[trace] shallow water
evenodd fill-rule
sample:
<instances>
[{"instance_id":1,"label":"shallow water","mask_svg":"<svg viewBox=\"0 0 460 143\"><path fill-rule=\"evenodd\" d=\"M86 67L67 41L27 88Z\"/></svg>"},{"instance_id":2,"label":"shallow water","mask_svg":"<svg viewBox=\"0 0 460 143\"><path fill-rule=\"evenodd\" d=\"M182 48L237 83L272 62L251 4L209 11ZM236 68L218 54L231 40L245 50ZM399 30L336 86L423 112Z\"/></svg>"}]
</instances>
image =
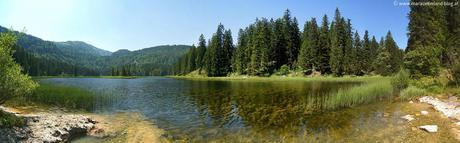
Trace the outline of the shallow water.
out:
<instances>
[{"instance_id":1,"label":"shallow water","mask_svg":"<svg viewBox=\"0 0 460 143\"><path fill-rule=\"evenodd\" d=\"M334 92L340 89L353 87L361 83L343 82L289 81L195 81L156 77L129 79L77 78L59 78L43 79L39 82L76 86L97 92L112 93L118 96L108 105L94 106L93 112L102 114L123 111L140 113L166 132L165 137L171 140L180 141L205 142L209 141L226 142L263 142L272 141L279 142L284 141L295 142L369 142L371 138L373 142L402 142L414 135L408 133L412 128L406 125L400 117L411 111L401 104L386 100L356 107L340 109L335 111L323 111L324 101L328 99L329 93ZM447 141L452 138L441 139L440 141Z\"/></svg>"}]
</instances>

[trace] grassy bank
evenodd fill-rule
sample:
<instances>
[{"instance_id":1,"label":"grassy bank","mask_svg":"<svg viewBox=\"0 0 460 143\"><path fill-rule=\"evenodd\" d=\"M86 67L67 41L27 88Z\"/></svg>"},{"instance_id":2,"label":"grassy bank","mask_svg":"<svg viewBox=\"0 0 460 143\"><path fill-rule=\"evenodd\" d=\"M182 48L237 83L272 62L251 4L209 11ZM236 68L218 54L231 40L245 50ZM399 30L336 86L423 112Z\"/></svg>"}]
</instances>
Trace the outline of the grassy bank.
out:
<instances>
[{"instance_id":1,"label":"grassy bank","mask_svg":"<svg viewBox=\"0 0 460 143\"><path fill-rule=\"evenodd\" d=\"M288 81L292 80L301 81L321 81L342 82L370 82L384 80L388 80L389 78L390 77L374 76L354 76L334 77L330 76L308 77L295 77L273 76L269 77L247 76L242 76L220 77L214 77L194 76L166 76L168 77L177 79L192 80L211 80L232 81Z\"/></svg>"}]
</instances>

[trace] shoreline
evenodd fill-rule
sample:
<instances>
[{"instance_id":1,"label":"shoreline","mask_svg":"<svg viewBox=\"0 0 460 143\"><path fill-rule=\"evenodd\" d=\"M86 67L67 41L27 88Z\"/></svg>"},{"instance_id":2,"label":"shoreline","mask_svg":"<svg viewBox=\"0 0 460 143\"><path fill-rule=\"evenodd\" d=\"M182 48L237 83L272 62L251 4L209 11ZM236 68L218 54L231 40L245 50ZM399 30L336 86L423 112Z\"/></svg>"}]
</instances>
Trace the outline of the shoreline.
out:
<instances>
[{"instance_id":1,"label":"shoreline","mask_svg":"<svg viewBox=\"0 0 460 143\"><path fill-rule=\"evenodd\" d=\"M82 142L140 142L170 142L162 136L165 134L164 130L157 128L154 123L148 120L139 113L135 112L123 112L106 115L102 114L65 112L47 111L24 111L19 108L8 107L0 106L0 110L21 118L26 122L25 126L9 128L0 128L0 141L19 143L26 142L49 142L53 143L58 142L67 142L71 141Z\"/></svg>"},{"instance_id":2,"label":"shoreline","mask_svg":"<svg viewBox=\"0 0 460 143\"><path fill-rule=\"evenodd\" d=\"M66 142L71 140L76 137L86 135L98 129L95 126L98 122L90 118L83 115L77 114L67 114L45 113L22 114L19 110L12 108L0 106L0 110L8 114L12 114L12 115L22 119L25 123L24 126L18 127L8 128L4 128L0 129L1 134L0 139L1 141L14 142Z\"/></svg>"}]
</instances>

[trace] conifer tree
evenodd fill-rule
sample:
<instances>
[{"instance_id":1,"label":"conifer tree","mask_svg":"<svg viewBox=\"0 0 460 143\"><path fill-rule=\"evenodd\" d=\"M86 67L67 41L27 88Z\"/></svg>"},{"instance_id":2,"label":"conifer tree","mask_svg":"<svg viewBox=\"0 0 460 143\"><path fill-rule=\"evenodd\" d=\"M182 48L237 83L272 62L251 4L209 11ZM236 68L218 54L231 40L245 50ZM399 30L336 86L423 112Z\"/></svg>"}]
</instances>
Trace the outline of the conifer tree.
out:
<instances>
[{"instance_id":1,"label":"conifer tree","mask_svg":"<svg viewBox=\"0 0 460 143\"><path fill-rule=\"evenodd\" d=\"M329 63L330 55L329 57L330 51L330 39L329 24L327 15L324 15L323 17L319 35L318 43L319 49L320 47L319 54L319 64L318 66L319 70L322 74L326 74L330 73L330 67Z\"/></svg>"}]
</instances>

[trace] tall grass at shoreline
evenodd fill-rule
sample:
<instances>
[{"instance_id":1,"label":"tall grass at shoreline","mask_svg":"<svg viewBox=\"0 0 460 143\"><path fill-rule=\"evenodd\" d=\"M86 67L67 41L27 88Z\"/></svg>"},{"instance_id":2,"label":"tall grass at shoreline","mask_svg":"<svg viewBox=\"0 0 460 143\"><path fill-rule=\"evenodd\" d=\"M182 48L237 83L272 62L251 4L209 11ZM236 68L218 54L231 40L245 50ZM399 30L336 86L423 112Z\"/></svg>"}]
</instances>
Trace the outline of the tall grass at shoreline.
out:
<instances>
[{"instance_id":1,"label":"tall grass at shoreline","mask_svg":"<svg viewBox=\"0 0 460 143\"><path fill-rule=\"evenodd\" d=\"M8 104L15 106L40 105L39 106L51 107L54 106L61 107L72 110L92 111L100 106L104 106L116 98L117 97L101 92L90 91L82 88L52 84L45 84L41 83L40 85L32 94L11 100Z\"/></svg>"},{"instance_id":2,"label":"tall grass at shoreline","mask_svg":"<svg viewBox=\"0 0 460 143\"><path fill-rule=\"evenodd\" d=\"M342 107L351 107L356 105L368 103L376 100L383 97L383 98L388 97L392 97L393 93L393 86L392 86L390 81L388 80L381 80L383 81L378 81L368 82L358 86L347 89L341 89L334 93L330 93L332 94L328 95L329 98L326 101L324 107L326 109L334 109Z\"/></svg>"}]
</instances>

